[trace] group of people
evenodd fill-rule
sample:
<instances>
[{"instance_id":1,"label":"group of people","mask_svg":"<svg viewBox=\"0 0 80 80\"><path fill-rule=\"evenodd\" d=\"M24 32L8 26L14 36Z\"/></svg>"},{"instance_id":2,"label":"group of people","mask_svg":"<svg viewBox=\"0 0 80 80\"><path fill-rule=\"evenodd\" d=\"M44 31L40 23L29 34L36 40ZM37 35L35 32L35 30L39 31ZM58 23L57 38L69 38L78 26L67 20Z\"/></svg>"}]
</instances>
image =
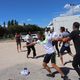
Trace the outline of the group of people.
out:
<instances>
[{"instance_id":1,"label":"group of people","mask_svg":"<svg viewBox=\"0 0 80 80\"><path fill-rule=\"evenodd\" d=\"M41 32L38 32L37 37L38 35L38 40L36 41L34 40L30 42L30 39L28 44L28 41L27 44L23 47L27 47L29 48L30 46L30 49L32 45L33 46L36 44L40 44L44 46L46 53L43 60L43 67L50 73L46 75L48 76L52 76L52 77L56 76L51 72L49 65L48 67L48 64L51 59L51 63L52 67L56 69L61 75L61 76L64 80L68 80L68 78L63 72L57 65L56 62L56 58L55 60L56 56L56 53L55 48L56 48L58 55L60 58L63 65L64 65L63 58L63 54L66 49L67 53L73 57L73 60L72 65L78 74L79 76L79 80L80 80L80 50L79 52L80 48L80 33L79 26L80 28L80 23L76 22L74 22L73 25L73 30L70 34L68 31L65 31L65 27L60 27L60 31L61 33L59 36L55 31L54 33L54 28L48 29L45 30L45 33ZM70 40L74 40L73 41L75 47L76 53L77 54L73 55L70 48ZM34 47L33 49L33 57L37 56L36 55L36 52ZM58 42L60 42L60 44L62 43L61 49L59 50L58 46ZM27 58L30 53L30 50L28 49Z\"/></svg>"},{"instance_id":2,"label":"group of people","mask_svg":"<svg viewBox=\"0 0 80 80\"><path fill-rule=\"evenodd\" d=\"M58 54L58 57L62 58L61 59L62 64L64 65L63 60L63 53L64 55L65 51L67 51L67 53L73 57L74 57L74 56L71 51L70 46L70 41L65 42L56 40L52 41L53 48L55 45L56 50ZM69 37L70 33L68 30L66 31L65 27L60 27L60 32L62 33L58 34L55 32L54 33L54 28L49 29L51 28L49 28L45 30L45 36L51 36L51 37L56 39L57 38L64 38ZM59 51L59 47L57 46L61 46L61 49ZM61 45L62 42L62 47Z\"/></svg>"},{"instance_id":3,"label":"group of people","mask_svg":"<svg viewBox=\"0 0 80 80\"><path fill-rule=\"evenodd\" d=\"M21 39L22 37L20 33L16 33L15 36L17 47L18 54L21 50ZM33 39L33 38L30 31L28 33L24 38L25 42L26 40L26 45L27 45L33 42L35 39ZM29 46L27 48L27 57L28 59L31 51L32 48L33 52L33 58L35 58L36 54L35 46L33 45Z\"/></svg>"}]
</instances>

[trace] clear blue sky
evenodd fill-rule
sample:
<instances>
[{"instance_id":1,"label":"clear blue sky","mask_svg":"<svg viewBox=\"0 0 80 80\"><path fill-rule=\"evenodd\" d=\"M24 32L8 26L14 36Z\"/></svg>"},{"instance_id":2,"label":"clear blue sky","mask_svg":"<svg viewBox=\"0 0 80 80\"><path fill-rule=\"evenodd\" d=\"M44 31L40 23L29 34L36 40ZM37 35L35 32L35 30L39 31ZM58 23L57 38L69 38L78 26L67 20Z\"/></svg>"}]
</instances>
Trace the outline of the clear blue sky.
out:
<instances>
[{"instance_id":1,"label":"clear blue sky","mask_svg":"<svg viewBox=\"0 0 80 80\"><path fill-rule=\"evenodd\" d=\"M0 0L0 23L1 25L4 21L7 22L8 20L15 19L20 23L21 23L25 22L26 24L30 23L32 24L36 24L40 26L47 26L50 21L55 17L59 15L59 14L64 12L65 11L64 6L65 4L69 3L80 4L80 0Z\"/></svg>"}]
</instances>

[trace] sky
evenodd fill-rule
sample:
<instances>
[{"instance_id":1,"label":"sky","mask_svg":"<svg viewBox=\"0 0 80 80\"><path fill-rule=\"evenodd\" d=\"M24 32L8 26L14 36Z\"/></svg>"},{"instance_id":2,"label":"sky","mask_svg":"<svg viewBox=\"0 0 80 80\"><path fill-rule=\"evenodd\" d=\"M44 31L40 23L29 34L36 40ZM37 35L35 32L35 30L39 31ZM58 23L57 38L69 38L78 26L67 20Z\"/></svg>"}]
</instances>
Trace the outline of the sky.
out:
<instances>
[{"instance_id":1,"label":"sky","mask_svg":"<svg viewBox=\"0 0 80 80\"><path fill-rule=\"evenodd\" d=\"M38 25L42 27L46 27L52 19L60 15L61 14L62 14L67 11L66 10L64 7L66 4L73 4L77 5L80 4L80 0L0 0L0 24L2 25L5 20L6 24L8 21L9 20L16 19L21 25L24 21L24 23L29 24L34 24Z\"/></svg>"}]
</instances>

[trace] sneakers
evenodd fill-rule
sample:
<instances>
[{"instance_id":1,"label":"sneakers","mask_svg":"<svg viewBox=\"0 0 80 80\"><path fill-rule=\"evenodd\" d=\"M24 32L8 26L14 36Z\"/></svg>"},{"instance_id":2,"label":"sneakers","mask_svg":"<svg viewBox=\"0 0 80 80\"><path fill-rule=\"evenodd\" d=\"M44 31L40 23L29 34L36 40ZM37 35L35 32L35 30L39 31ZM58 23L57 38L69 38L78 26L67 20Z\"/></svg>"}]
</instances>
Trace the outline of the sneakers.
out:
<instances>
[{"instance_id":1,"label":"sneakers","mask_svg":"<svg viewBox=\"0 0 80 80\"><path fill-rule=\"evenodd\" d=\"M23 68L25 69L21 71L20 74L26 76L27 76L31 73L30 72L27 68Z\"/></svg>"},{"instance_id":2,"label":"sneakers","mask_svg":"<svg viewBox=\"0 0 80 80\"><path fill-rule=\"evenodd\" d=\"M72 80L67 78L69 77L66 76L62 76L60 77L64 79L62 80ZM55 74L51 73L53 74L45 74L49 77L55 77ZM79 80L80 80L80 79L79 78Z\"/></svg>"},{"instance_id":3,"label":"sneakers","mask_svg":"<svg viewBox=\"0 0 80 80\"><path fill-rule=\"evenodd\" d=\"M51 77L55 77L55 75L53 74L46 74L46 76Z\"/></svg>"}]
</instances>

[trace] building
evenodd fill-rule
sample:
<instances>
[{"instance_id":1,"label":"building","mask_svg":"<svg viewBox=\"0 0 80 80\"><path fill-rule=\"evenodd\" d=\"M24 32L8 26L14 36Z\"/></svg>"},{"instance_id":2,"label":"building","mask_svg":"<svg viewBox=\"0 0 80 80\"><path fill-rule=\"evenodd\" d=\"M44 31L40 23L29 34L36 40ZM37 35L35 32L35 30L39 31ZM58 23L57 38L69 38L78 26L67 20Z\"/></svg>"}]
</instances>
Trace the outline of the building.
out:
<instances>
[{"instance_id":1,"label":"building","mask_svg":"<svg viewBox=\"0 0 80 80\"><path fill-rule=\"evenodd\" d=\"M51 23L47 26L52 27L54 27L54 30L57 32L61 31L60 30L61 25L63 27L64 27L70 31L72 31L72 26L74 22L79 22L80 24L80 15L74 15L70 16L61 16L54 18L53 18L52 22L49 22Z\"/></svg>"}]
</instances>

